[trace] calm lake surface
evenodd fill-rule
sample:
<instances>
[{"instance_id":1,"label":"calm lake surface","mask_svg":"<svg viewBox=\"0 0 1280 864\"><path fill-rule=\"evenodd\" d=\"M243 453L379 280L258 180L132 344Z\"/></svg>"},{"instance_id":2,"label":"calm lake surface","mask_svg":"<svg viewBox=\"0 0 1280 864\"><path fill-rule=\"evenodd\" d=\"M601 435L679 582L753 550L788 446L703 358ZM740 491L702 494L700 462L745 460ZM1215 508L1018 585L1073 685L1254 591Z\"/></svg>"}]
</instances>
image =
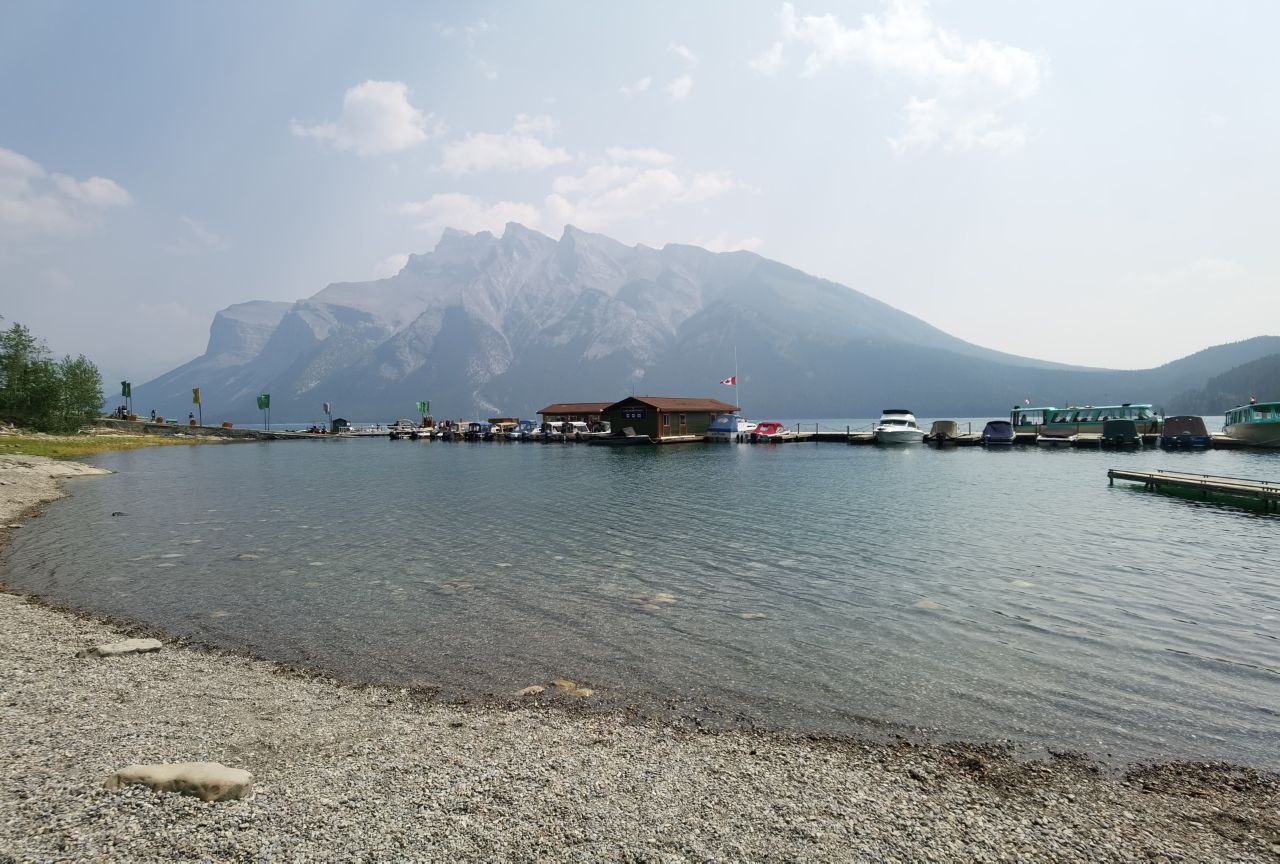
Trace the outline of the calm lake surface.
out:
<instances>
[{"instance_id":1,"label":"calm lake surface","mask_svg":"<svg viewBox=\"0 0 1280 864\"><path fill-rule=\"evenodd\" d=\"M852 447L834 444L639 448L391 441L375 439L159 448L105 455L93 461L118 473L71 484L71 495L15 536L0 568L10 587L76 606L149 623L200 640L364 680L440 686L444 695L489 698L562 675L597 688L591 703L697 717L703 722L821 733L926 733L949 739L1011 739L1032 748L1075 749L1120 760L1198 756L1280 768L1280 518L1106 483L1111 466L1280 479L1280 454L1234 452L1179 453Z\"/></svg>"}]
</instances>

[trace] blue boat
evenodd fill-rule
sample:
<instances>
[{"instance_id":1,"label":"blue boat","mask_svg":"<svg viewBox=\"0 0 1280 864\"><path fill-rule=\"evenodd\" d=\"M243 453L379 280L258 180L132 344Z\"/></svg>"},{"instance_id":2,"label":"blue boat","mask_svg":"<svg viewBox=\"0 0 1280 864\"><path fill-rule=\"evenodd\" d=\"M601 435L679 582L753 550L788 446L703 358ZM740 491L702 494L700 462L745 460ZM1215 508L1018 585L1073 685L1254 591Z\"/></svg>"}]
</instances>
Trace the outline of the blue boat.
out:
<instances>
[{"instance_id":1,"label":"blue boat","mask_svg":"<svg viewBox=\"0 0 1280 864\"><path fill-rule=\"evenodd\" d=\"M992 420L986 424L981 435L981 445L986 446L1005 446L1014 444L1016 436L1014 428L1010 420Z\"/></svg>"},{"instance_id":2,"label":"blue boat","mask_svg":"<svg viewBox=\"0 0 1280 864\"><path fill-rule=\"evenodd\" d=\"M1211 437L1201 416L1183 416L1166 417L1159 442L1163 449L1178 449L1187 450L1206 449L1211 446Z\"/></svg>"},{"instance_id":3,"label":"blue boat","mask_svg":"<svg viewBox=\"0 0 1280 864\"><path fill-rule=\"evenodd\" d=\"M711 441L732 442L746 439L756 428L756 424L749 421L739 415L732 413L722 413L714 416L707 427L707 440Z\"/></svg>"}]
</instances>

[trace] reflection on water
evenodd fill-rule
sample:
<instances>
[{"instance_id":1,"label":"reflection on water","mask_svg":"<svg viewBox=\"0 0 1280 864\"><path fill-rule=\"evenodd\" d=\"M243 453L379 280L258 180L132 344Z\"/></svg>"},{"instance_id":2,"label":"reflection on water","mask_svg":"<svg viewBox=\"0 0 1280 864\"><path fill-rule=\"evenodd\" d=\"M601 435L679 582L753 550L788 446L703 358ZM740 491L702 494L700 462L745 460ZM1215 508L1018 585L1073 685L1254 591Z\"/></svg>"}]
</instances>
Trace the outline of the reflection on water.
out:
<instances>
[{"instance_id":1,"label":"reflection on water","mask_svg":"<svg viewBox=\"0 0 1280 864\"><path fill-rule=\"evenodd\" d=\"M1275 478L1280 464L1273 454L1215 452L1195 454L855 447L831 444L626 448L388 441L381 439L170 448L111 454L95 460L118 474L80 483L7 551L4 571L11 586L213 642L365 679L439 685L447 695L499 695L562 676L594 688L593 703L698 711L706 717L811 732L934 729L953 737L1002 738L1124 757L1203 756L1280 767L1273 737L1280 711L1280 581L1276 575L1280 519L1106 483L1105 468L1117 465Z\"/></svg>"}]
</instances>

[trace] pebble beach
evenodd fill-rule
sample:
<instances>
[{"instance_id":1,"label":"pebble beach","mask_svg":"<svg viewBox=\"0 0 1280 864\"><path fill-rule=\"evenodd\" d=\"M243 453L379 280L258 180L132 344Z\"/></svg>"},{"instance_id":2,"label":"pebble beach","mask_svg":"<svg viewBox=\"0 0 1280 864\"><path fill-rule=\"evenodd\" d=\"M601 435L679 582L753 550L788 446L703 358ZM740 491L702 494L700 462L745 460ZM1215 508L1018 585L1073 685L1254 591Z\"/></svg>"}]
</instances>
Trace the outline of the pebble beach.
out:
<instances>
[{"instance_id":1,"label":"pebble beach","mask_svg":"<svg viewBox=\"0 0 1280 864\"><path fill-rule=\"evenodd\" d=\"M1027 760L1002 747L804 738L745 732L709 733L580 709L592 696L589 682L575 690L545 682L490 705L449 705L414 690L356 686L247 657L190 647L167 637L160 651L115 657L76 657L96 645L151 633L46 606L34 598L0 595L0 861L438 861L471 860L660 861L1280 861L1280 781L1251 769L1215 764L1103 765L1070 754ZM251 795L215 803L135 786L110 791L103 784L112 773L130 764L214 761L253 773ZM11 526L58 492L60 478L98 470L34 457L14 457L0 466L0 520ZM38 517L5 532L40 530Z\"/></svg>"}]
</instances>

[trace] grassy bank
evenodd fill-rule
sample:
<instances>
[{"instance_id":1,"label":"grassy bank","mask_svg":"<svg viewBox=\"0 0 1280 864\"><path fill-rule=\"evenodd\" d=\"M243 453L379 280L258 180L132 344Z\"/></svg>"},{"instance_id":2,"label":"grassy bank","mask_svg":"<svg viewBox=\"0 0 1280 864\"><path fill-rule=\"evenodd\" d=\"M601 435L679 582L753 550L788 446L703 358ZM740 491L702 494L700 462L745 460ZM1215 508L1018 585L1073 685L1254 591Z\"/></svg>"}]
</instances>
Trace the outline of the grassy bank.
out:
<instances>
[{"instance_id":1,"label":"grassy bank","mask_svg":"<svg viewBox=\"0 0 1280 864\"><path fill-rule=\"evenodd\" d=\"M111 433L94 433L64 436L20 432L16 434L0 434L0 456L11 455L29 455L65 459L80 458L106 452L137 449L145 447L222 443L222 439L213 438L177 437L154 435L134 435Z\"/></svg>"}]
</instances>

